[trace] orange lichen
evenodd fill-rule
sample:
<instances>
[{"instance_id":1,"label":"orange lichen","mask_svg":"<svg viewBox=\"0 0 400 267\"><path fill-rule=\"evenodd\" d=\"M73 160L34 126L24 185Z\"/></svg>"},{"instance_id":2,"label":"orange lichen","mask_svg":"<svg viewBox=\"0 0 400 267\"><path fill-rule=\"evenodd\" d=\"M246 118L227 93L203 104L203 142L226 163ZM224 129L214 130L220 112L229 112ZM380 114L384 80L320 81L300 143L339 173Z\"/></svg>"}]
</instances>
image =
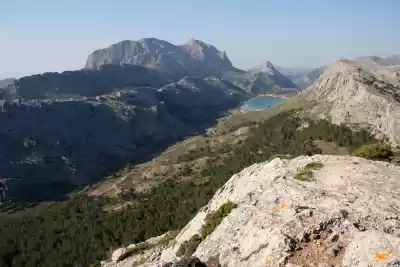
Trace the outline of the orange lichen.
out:
<instances>
[{"instance_id":1,"label":"orange lichen","mask_svg":"<svg viewBox=\"0 0 400 267\"><path fill-rule=\"evenodd\" d=\"M395 254L395 251L393 250L389 252L381 252L383 251L377 252L375 254L375 258L377 262L386 261L391 255Z\"/></svg>"},{"instance_id":2,"label":"orange lichen","mask_svg":"<svg viewBox=\"0 0 400 267\"><path fill-rule=\"evenodd\" d=\"M283 202L280 204L275 205L272 209L273 212L277 212L281 210L282 209L286 208L287 206L285 202Z\"/></svg>"},{"instance_id":3,"label":"orange lichen","mask_svg":"<svg viewBox=\"0 0 400 267\"><path fill-rule=\"evenodd\" d=\"M266 256L266 261L265 261L267 265L269 262L269 258L270 257Z\"/></svg>"}]
</instances>

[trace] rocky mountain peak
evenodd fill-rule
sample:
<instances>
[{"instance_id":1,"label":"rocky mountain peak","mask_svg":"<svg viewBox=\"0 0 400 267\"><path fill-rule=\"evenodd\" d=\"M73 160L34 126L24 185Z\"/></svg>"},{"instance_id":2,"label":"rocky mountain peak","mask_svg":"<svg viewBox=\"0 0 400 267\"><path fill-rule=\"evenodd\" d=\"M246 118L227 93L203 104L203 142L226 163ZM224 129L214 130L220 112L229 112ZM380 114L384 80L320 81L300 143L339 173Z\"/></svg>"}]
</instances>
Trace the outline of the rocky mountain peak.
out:
<instances>
[{"instance_id":1,"label":"rocky mountain peak","mask_svg":"<svg viewBox=\"0 0 400 267\"><path fill-rule=\"evenodd\" d=\"M249 70L250 71L254 73L258 73L262 72L263 73L267 73L272 75L277 72L278 72L272 63L268 60L267 60Z\"/></svg>"},{"instance_id":2,"label":"rocky mountain peak","mask_svg":"<svg viewBox=\"0 0 400 267\"><path fill-rule=\"evenodd\" d=\"M86 69L97 69L106 64L121 64L140 65L145 67L159 70L166 73L170 73L182 77L186 75L193 75L203 77L218 74L233 68L232 64L225 53L220 51L215 47L202 41L194 39L190 39L186 44L177 46L165 41L154 38L145 38L138 41L123 41L104 49L100 49L95 51L87 58Z\"/></svg>"}]
</instances>

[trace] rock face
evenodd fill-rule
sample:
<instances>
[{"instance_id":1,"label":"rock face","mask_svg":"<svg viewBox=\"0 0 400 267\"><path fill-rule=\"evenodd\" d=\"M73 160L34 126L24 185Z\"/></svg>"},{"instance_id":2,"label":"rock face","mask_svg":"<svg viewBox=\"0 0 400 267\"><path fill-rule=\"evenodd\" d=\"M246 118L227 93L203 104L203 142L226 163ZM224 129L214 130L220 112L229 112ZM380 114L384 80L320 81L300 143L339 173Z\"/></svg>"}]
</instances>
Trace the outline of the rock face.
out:
<instances>
[{"instance_id":1,"label":"rock face","mask_svg":"<svg viewBox=\"0 0 400 267\"><path fill-rule=\"evenodd\" d=\"M264 92L275 93L279 93L283 88L297 90L298 86L292 81L277 70L270 61L267 61L247 71L233 71L225 72L223 75L224 78L230 81L234 84L250 92L257 93Z\"/></svg>"},{"instance_id":2,"label":"rock face","mask_svg":"<svg viewBox=\"0 0 400 267\"><path fill-rule=\"evenodd\" d=\"M357 157L316 155L311 157L303 156L290 160L275 159L271 161L253 165L236 174L220 189L216 193L213 198L192 220L180 233L172 244L162 251L161 255L143 266L161 266L167 262L178 261L176 254L181 244L195 234L200 234L205 217L229 200L237 205L217 227L198 247L194 255L204 262L213 257L219 257L220 266L234 267L239 266L375 266L397 266L400 260L400 167L386 162L376 162ZM319 169L312 169L313 179L308 182L295 179L297 173L308 164L315 162L323 164Z\"/></svg>"},{"instance_id":3,"label":"rock face","mask_svg":"<svg viewBox=\"0 0 400 267\"><path fill-rule=\"evenodd\" d=\"M40 200L53 199L76 186L85 185L96 181L109 171L117 170L129 162L144 160L148 156L161 150L172 143L182 139L186 136L203 133L226 110L237 106L247 96L244 91L227 82L214 78L201 79L185 78L173 83L159 87L139 87L122 89L115 92L93 97L76 97L66 100L16 100L8 101L0 100L0 120L2 124L0 131L0 174L4 177L14 177L19 179L10 181L8 197L15 200Z\"/></svg>"},{"instance_id":4,"label":"rock face","mask_svg":"<svg viewBox=\"0 0 400 267\"><path fill-rule=\"evenodd\" d=\"M334 123L338 124L343 123L369 128L378 138L387 138L394 146L400 143L400 71L397 67L387 67L375 64L345 60L341 60L329 66L314 84L308 88L304 93L306 99L311 100L320 101L320 106L324 105L323 112L319 114L329 119Z\"/></svg>"},{"instance_id":5,"label":"rock face","mask_svg":"<svg viewBox=\"0 0 400 267\"><path fill-rule=\"evenodd\" d=\"M190 39L186 44L177 46L165 41L154 38L147 38L137 41L122 41L107 48L94 51L88 58L85 68L90 69L97 69L106 64L121 64L140 65L149 68L159 70L166 73L172 73L178 75L194 75L200 77L204 77L212 75L220 74L221 72L234 69L225 52L220 51L215 47L200 40Z\"/></svg>"}]
</instances>

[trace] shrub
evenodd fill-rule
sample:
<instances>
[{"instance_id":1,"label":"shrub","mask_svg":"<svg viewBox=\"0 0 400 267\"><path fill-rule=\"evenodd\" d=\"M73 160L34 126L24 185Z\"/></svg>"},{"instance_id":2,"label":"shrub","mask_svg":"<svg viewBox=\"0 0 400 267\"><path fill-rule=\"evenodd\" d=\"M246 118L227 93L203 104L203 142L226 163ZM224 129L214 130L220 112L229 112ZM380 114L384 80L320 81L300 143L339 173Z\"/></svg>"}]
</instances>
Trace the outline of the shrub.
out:
<instances>
[{"instance_id":1,"label":"shrub","mask_svg":"<svg viewBox=\"0 0 400 267\"><path fill-rule=\"evenodd\" d=\"M312 163L308 163L305 167L305 169L309 170L318 169L322 168L323 166L323 164L319 162L310 162Z\"/></svg>"},{"instance_id":2,"label":"shrub","mask_svg":"<svg viewBox=\"0 0 400 267\"><path fill-rule=\"evenodd\" d=\"M201 236L203 240L215 230L215 229L222 221L232 210L236 206L233 202L229 201L220 206L216 212L206 215L205 223L202 228L202 231Z\"/></svg>"},{"instance_id":3,"label":"shrub","mask_svg":"<svg viewBox=\"0 0 400 267\"><path fill-rule=\"evenodd\" d=\"M386 143L382 142L377 142L377 143L366 145L364 145L356 149L352 152L351 151L350 155L358 157L361 157L369 159L387 159L394 154L393 153L393 152L390 145Z\"/></svg>"}]
</instances>

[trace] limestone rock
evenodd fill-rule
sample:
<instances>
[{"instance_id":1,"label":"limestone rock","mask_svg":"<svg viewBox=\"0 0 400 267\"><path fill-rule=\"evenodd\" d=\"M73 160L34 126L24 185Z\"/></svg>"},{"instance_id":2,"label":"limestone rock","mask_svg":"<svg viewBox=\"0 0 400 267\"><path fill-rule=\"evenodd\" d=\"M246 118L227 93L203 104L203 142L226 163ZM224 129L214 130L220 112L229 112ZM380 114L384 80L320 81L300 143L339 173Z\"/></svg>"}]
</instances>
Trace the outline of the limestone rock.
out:
<instances>
[{"instance_id":1,"label":"limestone rock","mask_svg":"<svg viewBox=\"0 0 400 267\"><path fill-rule=\"evenodd\" d=\"M165 248L160 255L144 265L154 267L170 262L180 262L176 253L181 244L195 234L199 234L207 214L214 211L229 199L238 205L205 240L198 246L194 256L205 262L212 257L218 256L221 266L281 266L326 266L348 264L345 266L362 266L362 259L369 248L392 252L397 257L399 252L400 224L400 167L384 162L370 161L359 157L316 155L311 157L303 156L290 160L275 159L271 161L253 165L234 175L230 179L199 212L180 233L169 247ZM313 170L314 182L303 182L295 179L295 174L310 162L319 162L323 164L322 168ZM371 235L377 231L387 234ZM364 233L365 229L374 231Z\"/></svg>"},{"instance_id":2,"label":"limestone rock","mask_svg":"<svg viewBox=\"0 0 400 267\"><path fill-rule=\"evenodd\" d=\"M379 138L387 138L394 145L400 144L400 69L395 67L390 67L364 62L360 62L345 60L341 60L329 66L328 66L318 80L304 92L306 99L319 102L318 106L323 108L316 108L313 112L322 117L326 118L336 124L344 123L349 125L360 126L368 129Z\"/></svg>"}]
</instances>

